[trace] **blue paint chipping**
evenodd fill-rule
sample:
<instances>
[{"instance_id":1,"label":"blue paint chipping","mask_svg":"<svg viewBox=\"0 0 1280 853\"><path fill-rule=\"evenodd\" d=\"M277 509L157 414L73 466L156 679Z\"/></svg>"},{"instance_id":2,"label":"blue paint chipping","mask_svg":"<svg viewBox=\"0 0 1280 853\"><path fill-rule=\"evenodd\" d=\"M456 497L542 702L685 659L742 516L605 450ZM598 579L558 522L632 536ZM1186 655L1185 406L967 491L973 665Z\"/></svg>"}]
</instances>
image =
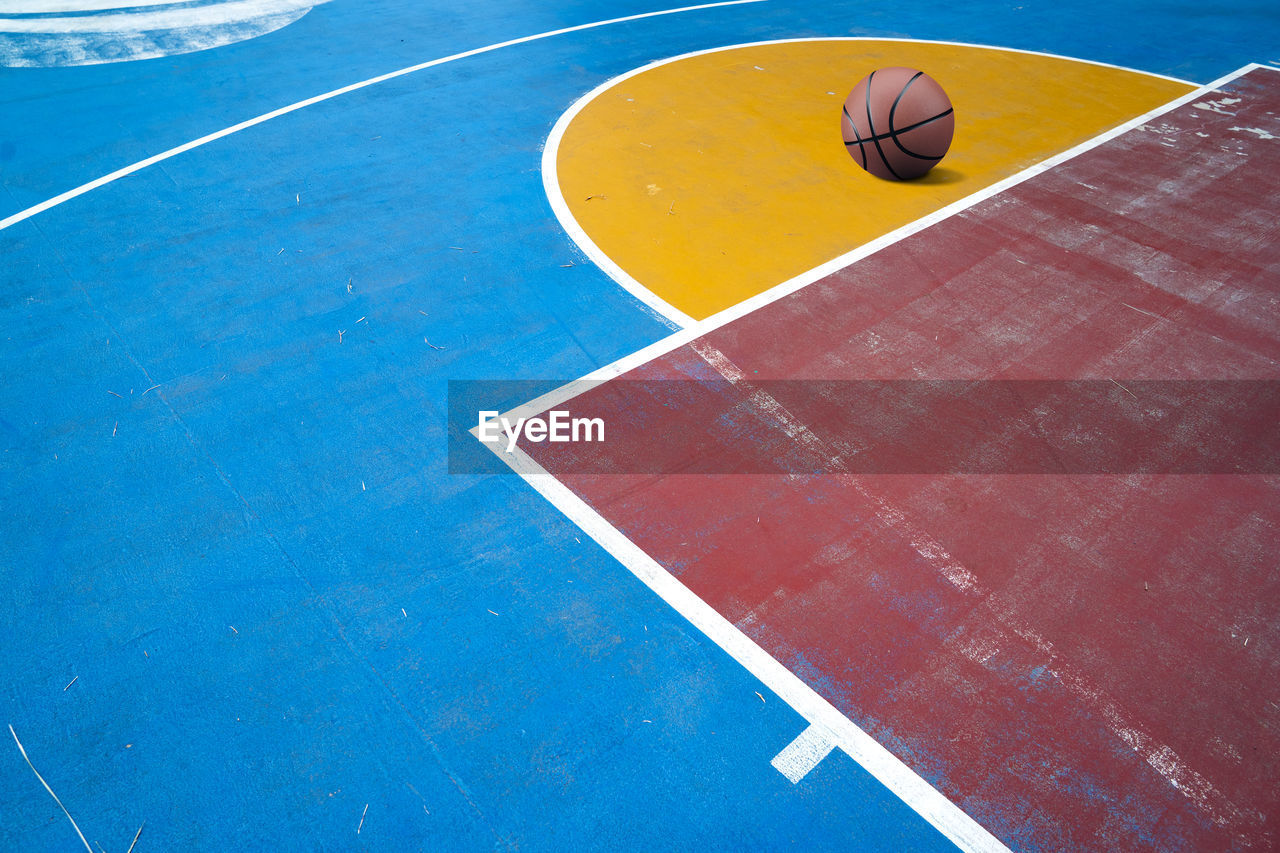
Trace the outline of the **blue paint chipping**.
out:
<instances>
[{"instance_id":1,"label":"blue paint chipping","mask_svg":"<svg viewBox=\"0 0 1280 853\"><path fill-rule=\"evenodd\" d=\"M447 380L578 376L664 337L669 330L580 255L555 221L541 188L540 148L556 118L584 91L645 62L701 48L768 38L898 34L1047 50L1205 81L1273 51L1280 25L1267 2L1245 3L1209 17L1144 2L965 6L769 1L567 34L432 68L302 110L165 161L0 231L0 645L0 714L91 842L123 850L145 820L137 851L224 848L278 850L672 849L945 850L952 846L838 750L794 787L768 763L807 725L517 478L446 473ZM137 62L0 71L0 219L147 156L284 105L414 63L534 33L656 9L642 2L471 3L331 0L282 30L214 50ZM0 849L67 850L79 843L68 821L11 744L0 746Z\"/></svg>"}]
</instances>

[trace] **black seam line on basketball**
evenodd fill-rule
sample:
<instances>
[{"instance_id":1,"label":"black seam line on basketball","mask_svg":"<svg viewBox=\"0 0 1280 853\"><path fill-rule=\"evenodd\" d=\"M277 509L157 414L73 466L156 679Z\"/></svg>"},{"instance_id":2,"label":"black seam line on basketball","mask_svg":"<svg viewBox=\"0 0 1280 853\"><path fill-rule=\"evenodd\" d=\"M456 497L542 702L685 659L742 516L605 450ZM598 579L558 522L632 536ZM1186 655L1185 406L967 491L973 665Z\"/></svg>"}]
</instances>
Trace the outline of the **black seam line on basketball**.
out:
<instances>
[{"instance_id":1,"label":"black seam line on basketball","mask_svg":"<svg viewBox=\"0 0 1280 853\"><path fill-rule=\"evenodd\" d=\"M846 147L856 143L859 147L859 152L862 159L861 167L866 169L867 159L864 144L860 133L847 108L846 104L842 109L843 114L852 130L855 137L854 141L845 140Z\"/></svg>"},{"instance_id":2,"label":"black seam line on basketball","mask_svg":"<svg viewBox=\"0 0 1280 853\"><path fill-rule=\"evenodd\" d=\"M890 134L894 134L894 118L896 114L896 109L907 91L912 84L924 74L918 70L901 89L891 106L889 114L889 130Z\"/></svg>"},{"instance_id":3,"label":"black seam line on basketball","mask_svg":"<svg viewBox=\"0 0 1280 853\"><path fill-rule=\"evenodd\" d=\"M891 129L892 140L901 152L916 159L936 161L941 159L943 155L937 157L922 155L912 151L905 146L898 138L899 135L904 134L923 125L951 114L954 110L950 107L948 110L922 122L918 122L910 127L895 131Z\"/></svg>"},{"instance_id":4,"label":"black seam line on basketball","mask_svg":"<svg viewBox=\"0 0 1280 853\"><path fill-rule=\"evenodd\" d=\"M897 134L904 134L954 113L953 108L949 108L941 113L908 126L897 130ZM869 142L877 139L881 140L891 138L892 133L885 133L877 135L858 139L853 141ZM848 116L847 109L844 114ZM854 129L856 134L857 130L855 125Z\"/></svg>"},{"instance_id":5,"label":"black seam line on basketball","mask_svg":"<svg viewBox=\"0 0 1280 853\"><path fill-rule=\"evenodd\" d=\"M910 87L915 81L924 76L924 72L918 70L901 89L891 106L889 117L889 131L890 137L895 146L903 153L913 158L925 160L938 160L938 158L920 155L906 148L898 138L898 134L907 132L906 129L898 130L895 126L896 109Z\"/></svg>"},{"instance_id":6,"label":"black seam line on basketball","mask_svg":"<svg viewBox=\"0 0 1280 853\"><path fill-rule=\"evenodd\" d=\"M893 125L893 110L897 109L897 101L893 101L893 108L888 113L888 130L892 135L894 144L901 153L917 160L939 160L943 158L928 158L922 154L918 154L904 145L896 135L900 133L906 133L906 129L897 130ZM911 78L897 95L900 100L906 91L906 86L910 86L918 78L924 76L924 72L916 72L915 77ZM940 118L950 112L950 107L945 112L934 116L933 118Z\"/></svg>"},{"instance_id":7,"label":"black seam line on basketball","mask_svg":"<svg viewBox=\"0 0 1280 853\"><path fill-rule=\"evenodd\" d=\"M845 141L846 147L856 142L859 148L859 152L862 161L861 165L865 170L867 161L865 147L860 133L848 110L847 105L842 105L842 112L846 120L847 120L855 138L854 142Z\"/></svg>"},{"instance_id":8,"label":"black seam line on basketball","mask_svg":"<svg viewBox=\"0 0 1280 853\"><path fill-rule=\"evenodd\" d=\"M920 127L947 116L953 113L953 108L949 108L944 112L896 131L897 134L904 134ZM860 137L854 141L846 141L845 145L860 144L870 141L894 138L892 133L886 133L864 139ZM916 154L903 148L903 152L920 159L941 160L944 155L933 157ZM902 144L893 139L900 149ZM845 116L849 115L846 109ZM855 125L854 129L856 134L857 130ZM851 119L850 124L854 124Z\"/></svg>"},{"instance_id":9,"label":"black seam line on basketball","mask_svg":"<svg viewBox=\"0 0 1280 853\"><path fill-rule=\"evenodd\" d=\"M903 180L889 163L885 154L876 135L871 113L871 88L873 83L875 71L874 71L867 77L866 98L866 111L868 127L871 134L871 140L874 144L880 156L885 167L892 176L898 180Z\"/></svg>"},{"instance_id":10,"label":"black seam line on basketball","mask_svg":"<svg viewBox=\"0 0 1280 853\"><path fill-rule=\"evenodd\" d=\"M885 155L875 130L871 107L871 93L875 71L868 75L866 91L865 106L868 128L871 135L870 139L875 146L877 152L881 158L883 165L894 179L902 180L901 176L895 171Z\"/></svg>"}]
</instances>

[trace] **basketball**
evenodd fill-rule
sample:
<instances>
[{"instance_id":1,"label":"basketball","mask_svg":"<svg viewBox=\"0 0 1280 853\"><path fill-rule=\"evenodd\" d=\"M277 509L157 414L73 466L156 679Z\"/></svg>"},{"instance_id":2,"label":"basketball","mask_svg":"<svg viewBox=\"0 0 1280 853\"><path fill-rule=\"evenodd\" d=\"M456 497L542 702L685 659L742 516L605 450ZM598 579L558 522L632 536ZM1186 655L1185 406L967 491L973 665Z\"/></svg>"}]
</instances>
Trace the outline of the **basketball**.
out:
<instances>
[{"instance_id":1,"label":"basketball","mask_svg":"<svg viewBox=\"0 0 1280 853\"><path fill-rule=\"evenodd\" d=\"M954 130L954 111L949 98L939 84L924 72L904 67L886 67L872 72L858 82L845 101L841 121L843 139L848 152L861 167L876 177L889 180L910 180L924 175L944 157L950 147Z\"/></svg>"}]
</instances>

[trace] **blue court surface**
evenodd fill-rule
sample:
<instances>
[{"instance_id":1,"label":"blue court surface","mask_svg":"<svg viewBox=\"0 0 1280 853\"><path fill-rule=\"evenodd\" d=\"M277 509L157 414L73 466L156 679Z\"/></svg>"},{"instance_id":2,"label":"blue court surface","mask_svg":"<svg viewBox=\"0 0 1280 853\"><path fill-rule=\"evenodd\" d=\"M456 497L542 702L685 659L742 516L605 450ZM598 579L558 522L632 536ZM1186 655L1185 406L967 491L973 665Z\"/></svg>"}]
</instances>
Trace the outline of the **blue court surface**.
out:
<instances>
[{"instance_id":1,"label":"blue court surface","mask_svg":"<svg viewBox=\"0 0 1280 853\"><path fill-rule=\"evenodd\" d=\"M808 725L804 716L520 476L449 472L449 380L574 380L670 336L679 327L614 280L566 232L543 187L543 148L558 119L588 91L646 64L697 51L770 40L864 37L956 42L1054 54L1207 84L1251 63L1280 64L1280 9L1270 0L1219 7L1148 0L923 3L768 0L679 8L648 0L441 3L434 0L112 2L0 0L0 799L0 850L336 850L1067 850L1042 813L1006 814L996 836L926 813L843 749L822 753L792 781L776 760ZM928 762L896 755L929 784ZM798 673L821 694L821 676Z\"/></svg>"}]
</instances>

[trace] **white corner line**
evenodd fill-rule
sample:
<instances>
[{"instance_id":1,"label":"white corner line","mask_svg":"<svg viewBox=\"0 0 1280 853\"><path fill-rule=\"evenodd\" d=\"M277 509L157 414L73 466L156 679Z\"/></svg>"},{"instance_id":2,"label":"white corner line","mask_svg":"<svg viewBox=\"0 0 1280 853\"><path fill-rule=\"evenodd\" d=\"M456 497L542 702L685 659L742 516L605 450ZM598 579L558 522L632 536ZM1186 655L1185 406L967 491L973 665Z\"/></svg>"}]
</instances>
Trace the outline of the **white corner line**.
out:
<instances>
[{"instance_id":1,"label":"white corner line","mask_svg":"<svg viewBox=\"0 0 1280 853\"><path fill-rule=\"evenodd\" d=\"M588 23L516 38L417 64L336 89L263 114L151 156L60 194L0 220L0 231L84 194L153 165L204 145L301 109L380 83L425 69L509 47L566 34L649 18L708 9L763 2L767 0L723 0L725 1L654 11Z\"/></svg>"},{"instance_id":2,"label":"white corner line","mask_svg":"<svg viewBox=\"0 0 1280 853\"><path fill-rule=\"evenodd\" d=\"M658 563L573 492L519 448L510 453L486 445L532 487L677 612L809 722L813 731L810 753L816 752L817 741L824 740L846 753L926 821L966 853L1011 853L1006 846L874 739Z\"/></svg>"},{"instance_id":3,"label":"white corner line","mask_svg":"<svg viewBox=\"0 0 1280 853\"><path fill-rule=\"evenodd\" d=\"M1073 58L1044 52L963 42L899 38L859 37L814 37L767 40L729 45L689 52L648 63L605 81L578 99L555 123L543 147L542 170L544 189L551 207L562 227L585 255L618 284L669 325L678 329L696 326L699 321L672 305L625 271L591 239L573 215L561 190L558 175L559 149L567 129L580 112L599 96L634 77L663 66L700 56L755 47L802 43L867 41L941 45L1046 57L1119 70L1192 86L1198 85L1192 81L1097 61ZM838 263L847 255L830 262Z\"/></svg>"},{"instance_id":4,"label":"white corner line","mask_svg":"<svg viewBox=\"0 0 1280 853\"><path fill-rule=\"evenodd\" d=\"M666 315L671 322L683 326L678 331L519 407L521 413L534 414L571 399L587 387L583 382L614 378L826 277L893 244L953 216L1138 127L1157 117L1213 92L1222 86L1262 66L1251 63L1064 151L1059 153L848 252L701 320L684 323L682 314ZM548 195L563 227L579 241L579 248L612 276L617 266L581 231L556 187L556 196L551 196L552 186L547 185ZM565 115L581 110L584 101L594 97L630 76L663 63L694 55L686 55L647 65L607 82L583 97ZM640 296L638 292L649 290L627 275L625 280L614 280L654 308L655 303ZM558 143L563 133L564 116L553 130L544 154L544 177L553 139ZM738 45L699 53L708 53L753 45ZM1164 78L1193 86L1189 81ZM829 39L805 39L804 41L823 41ZM772 44L784 42L761 42L753 44ZM662 301L650 293L653 300Z\"/></svg>"}]
</instances>

